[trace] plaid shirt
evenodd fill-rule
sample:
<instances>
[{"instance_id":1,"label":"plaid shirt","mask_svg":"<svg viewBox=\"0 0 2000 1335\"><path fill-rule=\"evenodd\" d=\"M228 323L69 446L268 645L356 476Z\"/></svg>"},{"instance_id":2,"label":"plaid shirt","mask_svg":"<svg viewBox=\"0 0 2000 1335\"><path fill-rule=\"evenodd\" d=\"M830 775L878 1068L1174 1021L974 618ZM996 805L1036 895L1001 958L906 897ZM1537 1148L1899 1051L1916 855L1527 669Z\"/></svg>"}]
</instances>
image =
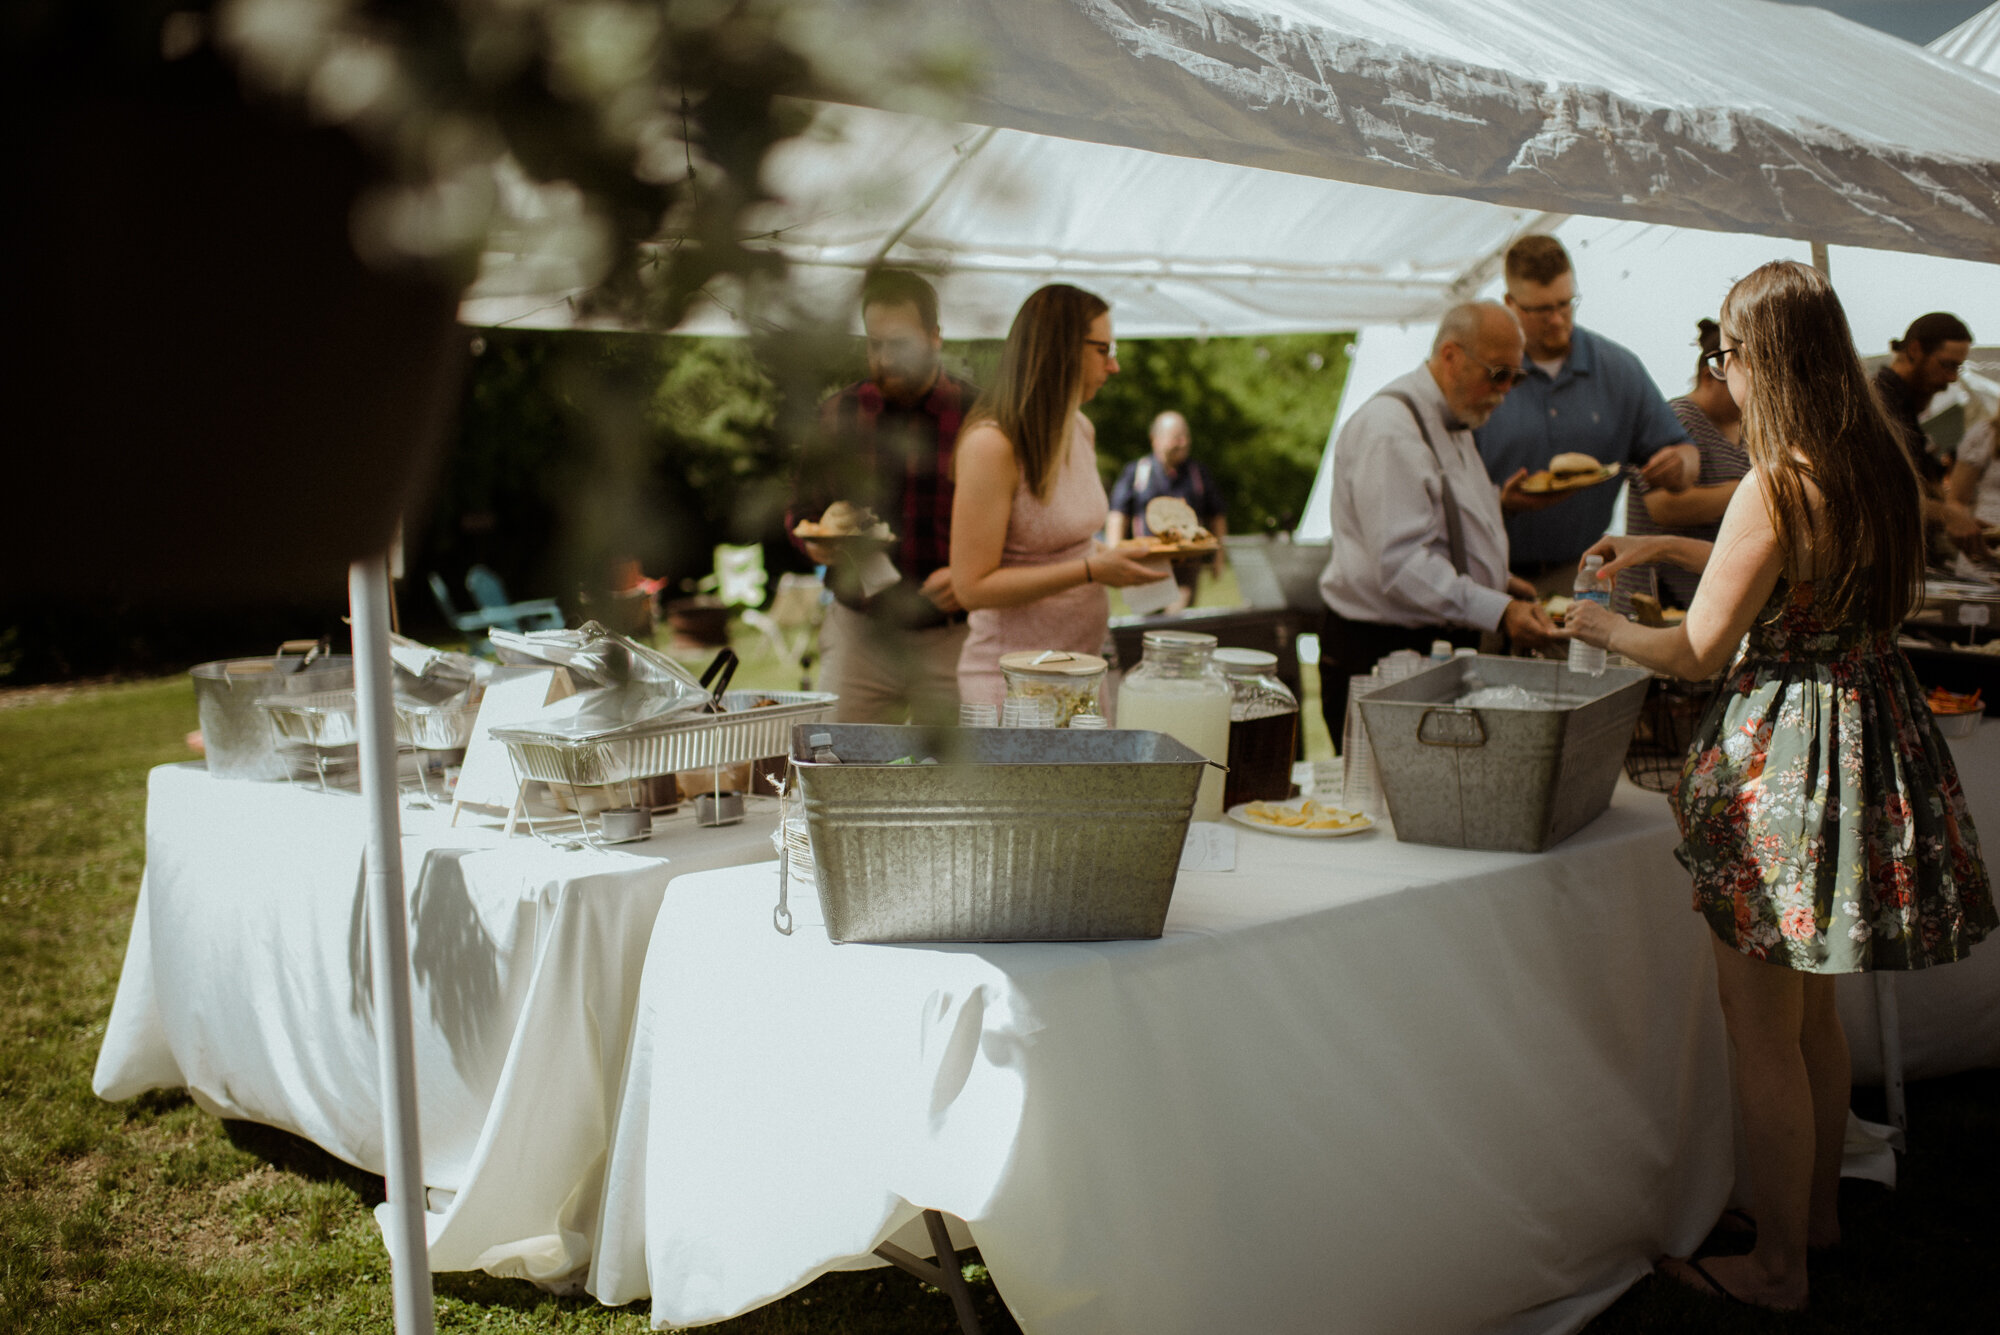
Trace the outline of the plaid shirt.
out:
<instances>
[{"instance_id":1,"label":"plaid shirt","mask_svg":"<svg viewBox=\"0 0 2000 1335\"><path fill-rule=\"evenodd\" d=\"M918 591L926 577L949 563L953 451L962 421L978 396L975 386L942 370L931 390L919 403L907 406L890 403L872 381L858 382L829 397L821 406L821 434L802 462L786 519L788 532L804 519L816 519L835 499L868 506L889 523L900 539L893 555L902 583L866 601L836 565L829 578L836 599L860 610L895 609L898 619L916 623L945 619Z\"/></svg>"}]
</instances>

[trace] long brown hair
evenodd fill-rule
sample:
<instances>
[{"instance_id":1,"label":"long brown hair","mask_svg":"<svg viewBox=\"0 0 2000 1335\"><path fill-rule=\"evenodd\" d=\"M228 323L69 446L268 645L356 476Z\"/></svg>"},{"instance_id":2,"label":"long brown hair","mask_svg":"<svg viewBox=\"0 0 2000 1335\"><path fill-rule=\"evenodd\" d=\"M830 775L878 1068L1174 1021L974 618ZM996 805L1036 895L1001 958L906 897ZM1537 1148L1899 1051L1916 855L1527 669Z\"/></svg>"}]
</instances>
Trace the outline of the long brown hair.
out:
<instances>
[{"instance_id":1,"label":"long brown hair","mask_svg":"<svg viewBox=\"0 0 2000 1335\"><path fill-rule=\"evenodd\" d=\"M1033 495L1045 501L1055 478L1068 435L1069 421L1082 398L1082 350L1092 321L1110 309L1101 297L1067 284L1051 284L1038 289L1025 300L1010 327L993 383L979 398L966 419L966 426L990 421L1013 445L1016 461Z\"/></svg>"},{"instance_id":2,"label":"long brown hair","mask_svg":"<svg viewBox=\"0 0 2000 1335\"><path fill-rule=\"evenodd\" d=\"M1807 552L1836 550L1844 559L1822 576L1822 602L1837 620L1858 614L1872 629L1891 631L1921 598L1923 558L1920 484L1912 461L1885 415L1855 351L1845 312L1825 275L1797 261L1775 261L1757 269L1733 286L1721 309L1721 325L1750 378L1747 399L1742 405L1745 449L1766 480L1772 524L1789 568L1808 567ZM1822 519L1815 525L1807 502L1806 479L1822 493Z\"/></svg>"}]
</instances>

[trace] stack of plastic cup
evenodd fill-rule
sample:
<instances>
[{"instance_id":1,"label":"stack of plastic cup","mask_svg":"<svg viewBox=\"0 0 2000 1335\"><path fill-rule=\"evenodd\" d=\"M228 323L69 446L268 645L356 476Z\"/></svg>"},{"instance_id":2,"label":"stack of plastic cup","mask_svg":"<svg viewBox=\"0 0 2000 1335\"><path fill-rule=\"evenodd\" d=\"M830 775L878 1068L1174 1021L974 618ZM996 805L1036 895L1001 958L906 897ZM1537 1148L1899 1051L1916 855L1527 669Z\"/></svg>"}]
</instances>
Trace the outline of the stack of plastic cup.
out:
<instances>
[{"instance_id":1,"label":"stack of plastic cup","mask_svg":"<svg viewBox=\"0 0 2000 1335\"><path fill-rule=\"evenodd\" d=\"M959 724L963 727L996 727L999 722L999 712L997 707L990 703L963 702L960 707L959 716Z\"/></svg>"},{"instance_id":2,"label":"stack of plastic cup","mask_svg":"<svg viewBox=\"0 0 2000 1335\"><path fill-rule=\"evenodd\" d=\"M1108 721L1101 715L1093 713L1078 713L1071 718L1068 726L1074 730L1104 730L1109 728Z\"/></svg>"},{"instance_id":3,"label":"stack of plastic cup","mask_svg":"<svg viewBox=\"0 0 2000 1335\"><path fill-rule=\"evenodd\" d=\"M1341 805L1347 809L1360 811L1372 816L1380 813L1380 790L1374 757L1367 736L1359 705L1361 698L1386 683L1380 673L1350 676L1347 711L1344 721L1341 753L1343 760Z\"/></svg>"},{"instance_id":4,"label":"stack of plastic cup","mask_svg":"<svg viewBox=\"0 0 2000 1335\"><path fill-rule=\"evenodd\" d=\"M1000 718L1001 726L1011 728L1052 728L1055 723L1055 701L1052 697L1039 696L1035 697L1009 697L1003 704Z\"/></svg>"}]
</instances>

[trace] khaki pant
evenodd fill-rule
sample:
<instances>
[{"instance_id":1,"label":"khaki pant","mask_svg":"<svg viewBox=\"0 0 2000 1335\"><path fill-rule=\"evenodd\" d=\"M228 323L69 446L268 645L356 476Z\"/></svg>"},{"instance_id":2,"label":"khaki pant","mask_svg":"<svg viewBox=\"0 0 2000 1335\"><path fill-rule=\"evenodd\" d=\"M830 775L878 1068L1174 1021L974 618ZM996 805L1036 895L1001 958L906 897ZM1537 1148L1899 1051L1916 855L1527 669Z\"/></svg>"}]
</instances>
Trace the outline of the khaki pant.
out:
<instances>
[{"instance_id":1,"label":"khaki pant","mask_svg":"<svg viewBox=\"0 0 2000 1335\"><path fill-rule=\"evenodd\" d=\"M899 723L909 721L943 724L956 723L959 698L956 667L969 629L964 623L907 631L835 603L830 604L820 631L821 666L817 687L841 696L833 720L845 723Z\"/></svg>"}]
</instances>

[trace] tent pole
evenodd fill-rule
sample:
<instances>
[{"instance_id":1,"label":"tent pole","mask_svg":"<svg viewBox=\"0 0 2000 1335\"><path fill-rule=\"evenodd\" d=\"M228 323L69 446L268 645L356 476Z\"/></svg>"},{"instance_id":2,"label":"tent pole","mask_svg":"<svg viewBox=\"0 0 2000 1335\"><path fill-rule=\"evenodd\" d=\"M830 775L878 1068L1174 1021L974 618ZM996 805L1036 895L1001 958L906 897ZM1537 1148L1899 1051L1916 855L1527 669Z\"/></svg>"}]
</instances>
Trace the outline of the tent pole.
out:
<instances>
[{"instance_id":1,"label":"tent pole","mask_svg":"<svg viewBox=\"0 0 2000 1335\"><path fill-rule=\"evenodd\" d=\"M434 1323L419 1132L405 898L389 639L389 575L385 556L356 561L350 568L349 585L354 645L361 785L368 823L366 862L367 913L387 1182L386 1244L391 1257L395 1335L432 1335Z\"/></svg>"},{"instance_id":2,"label":"tent pole","mask_svg":"<svg viewBox=\"0 0 2000 1335\"><path fill-rule=\"evenodd\" d=\"M1827 244L1822 241L1815 240L1810 242L1811 252L1811 264L1825 277L1830 278L1830 270Z\"/></svg>"}]
</instances>

